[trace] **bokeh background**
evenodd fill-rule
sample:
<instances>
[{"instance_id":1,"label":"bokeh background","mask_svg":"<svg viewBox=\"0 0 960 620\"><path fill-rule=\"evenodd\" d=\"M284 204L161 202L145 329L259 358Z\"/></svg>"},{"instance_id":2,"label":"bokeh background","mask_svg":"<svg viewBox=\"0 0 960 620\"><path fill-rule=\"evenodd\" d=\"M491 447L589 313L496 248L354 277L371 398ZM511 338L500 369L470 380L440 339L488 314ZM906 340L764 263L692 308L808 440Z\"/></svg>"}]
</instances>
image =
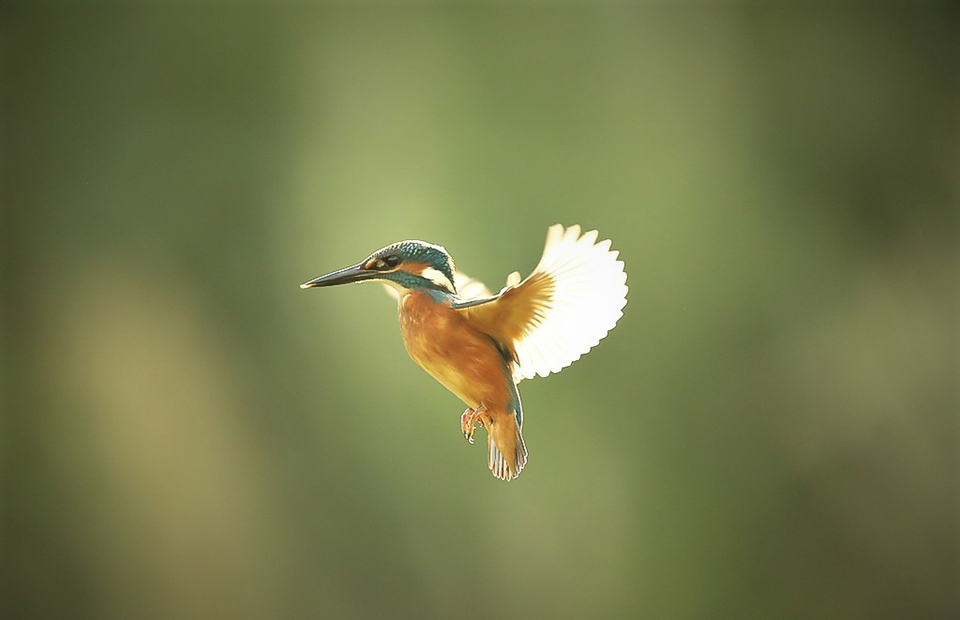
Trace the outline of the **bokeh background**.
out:
<instances>
[{"instance_id":1,"label":"bokeh background","mask_svg":"<svg viewBox=\"0 0 960 620\"><path fill-rule=\"evenodd\" d=\"M934 6L860 9L657 2L640 5L512 5L436 8L171 3L150 7L3 4L0 31L2 50L2 450L0 462L0 561L4 618L960 618L960 438L958 434L960 23L957 11ZM559 375L522 383L530 462L519 481L503 484L487 473L483 448L464 443L458 427L461 404L406 358L392 302L377 285L302 292L297 285L402 238L445 244L463 270L497 289L513 269L526 273L537 263L547 226L558 222L598 229L622 251L632 292L621 323L594 351Z\"/></svg>"}]
</instances>

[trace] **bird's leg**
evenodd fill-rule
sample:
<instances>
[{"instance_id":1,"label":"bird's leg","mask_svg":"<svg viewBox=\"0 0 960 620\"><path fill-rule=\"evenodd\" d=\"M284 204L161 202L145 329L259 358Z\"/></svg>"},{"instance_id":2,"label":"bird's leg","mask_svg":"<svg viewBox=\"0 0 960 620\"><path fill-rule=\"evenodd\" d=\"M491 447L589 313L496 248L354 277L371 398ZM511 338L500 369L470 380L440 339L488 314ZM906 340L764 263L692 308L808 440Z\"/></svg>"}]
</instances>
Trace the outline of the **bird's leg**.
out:
<instances>
[{"instance_id":1,"label":"bird's leg","mask_svg":"<svg viewBox=\"0 0 960 620\"><path fill-rule=\"evenodd\" d=\"M478 422L482 425L484 424L482 417L486 412L486 406L482 405L476 409L470 408L466 409L461 417L461 429L465 437L472 445L474 442L473 436L475 427Z\"/></svg>"}]
</instances>

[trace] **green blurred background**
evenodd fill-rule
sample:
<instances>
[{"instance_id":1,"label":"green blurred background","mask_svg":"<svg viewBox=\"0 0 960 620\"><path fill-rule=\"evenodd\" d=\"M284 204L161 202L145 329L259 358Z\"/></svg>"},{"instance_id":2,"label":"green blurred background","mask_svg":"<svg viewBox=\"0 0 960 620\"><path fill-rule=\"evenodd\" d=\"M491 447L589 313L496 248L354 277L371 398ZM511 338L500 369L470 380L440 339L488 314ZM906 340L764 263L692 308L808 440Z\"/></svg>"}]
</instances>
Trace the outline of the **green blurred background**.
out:
<instances>
[{"instance_id":1,"label":"green blurred background","mask_svg":"<svg viewBox=\"0 0 960 620\"><path fill-rule=\"evenodd\" d=\"M15 618L960 618L960 468L958 426L960 13L944 9L765 8L759 5L519 6L432 8L227 4L98 8L64 3L0 8L2 52L2 305L1 616ZM622 251L632 292L622 321L598 348L558 376L521 383L530 461L519 481L501 484L486 471L484 449L462 441L458 401L406 358L391 301L377 285L301 292L299 282L357 261L386 243L413 237L445 245L463 270L498 289L513 269L526 273L537 263L547 226L559 222L598 229Z\"/></svg>"}]
</instances>

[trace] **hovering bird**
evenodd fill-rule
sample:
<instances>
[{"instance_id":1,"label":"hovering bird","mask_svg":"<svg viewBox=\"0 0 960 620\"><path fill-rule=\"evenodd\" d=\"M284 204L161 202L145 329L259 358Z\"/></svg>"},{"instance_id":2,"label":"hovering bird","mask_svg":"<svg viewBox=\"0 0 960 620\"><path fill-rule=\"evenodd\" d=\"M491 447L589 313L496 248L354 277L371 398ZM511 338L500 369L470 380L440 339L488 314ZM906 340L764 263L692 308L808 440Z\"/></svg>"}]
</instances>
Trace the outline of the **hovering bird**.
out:
<instances>
[{"instance_id":1,"label":"hovering bird","mask_svg":"<svg viewBox=\"0 0 960 620\"><path fill-rule=\"evenodd\" d=\"M597 345L618 322L627 299L626 273L608 239L597 243L597 231L585 233L576 225L566 228L558 224L549 228L542 258L529 277L522 281L518 272L511 273L503 290L493 296L484 285L456 271L451 257L443 247L418 240L401 241L378 250L359 263L300 284L302 289L376 280L388 286L398 299L399 321L404 344L412 359L468 406L461 416L461 430L471 445L476 424L482 425L488 433L488 467L498 479L510 480L518 476L528 460L521 431L523 414L517 384L522 380L558 372Z\"/></svg>"}]
</instances>

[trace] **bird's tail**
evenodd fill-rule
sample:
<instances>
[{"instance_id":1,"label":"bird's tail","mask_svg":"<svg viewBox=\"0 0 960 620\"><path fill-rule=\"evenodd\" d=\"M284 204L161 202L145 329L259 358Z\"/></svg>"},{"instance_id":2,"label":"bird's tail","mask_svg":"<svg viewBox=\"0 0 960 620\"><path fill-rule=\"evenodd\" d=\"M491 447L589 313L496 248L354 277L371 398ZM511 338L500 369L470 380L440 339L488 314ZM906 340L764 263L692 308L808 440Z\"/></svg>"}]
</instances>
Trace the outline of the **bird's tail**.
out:
<instances>
[{"instance_id":1,"label":"bird's tail","mask_svg":"<svg viewBox=\"0 0 960 620\"><path fill-rule=\"evenodd\" d=\"M500 479L509 481L517 477L527 462L527 451L522 436L520 425L517 424L516 414L511 414L491 419L488 431L488 466L494 476Z\"/></svg>"}]
</instances>

